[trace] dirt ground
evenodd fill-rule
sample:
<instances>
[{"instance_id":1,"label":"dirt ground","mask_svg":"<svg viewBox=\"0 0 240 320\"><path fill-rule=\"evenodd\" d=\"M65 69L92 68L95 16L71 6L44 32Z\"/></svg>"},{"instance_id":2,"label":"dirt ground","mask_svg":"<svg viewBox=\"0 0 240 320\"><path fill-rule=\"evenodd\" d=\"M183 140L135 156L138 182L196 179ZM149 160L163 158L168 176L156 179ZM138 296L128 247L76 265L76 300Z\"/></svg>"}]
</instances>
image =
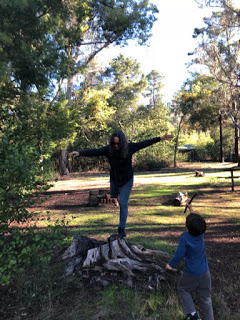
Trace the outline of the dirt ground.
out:
<instances>
[{"instance_id":1,"label":"dirt ground","mask_svg":"<svg viewBox=\"0 0 240 320\"><path fill-rule=\"evenodd\" d=\"M240 224L233 221L210 219L208 230L206 237L206 247L212 274L213 284L213 288L222 294L226 303L226 307L233 311L237 311L239 304L240 255ZM109 186L108 175L104 173L100 175L93 173L91 174L81 174L80 177L91 178L97 176L100 178L96 181L87 178L82 181L77 180L79 174L73 174L58 181L43 197L51 195L36 208L32 208L33 210L56 209L61 209L66 210L69 208L77 207L87 203L89 191L91 189L107 188ZM216 170L232 167L233 163L215 164L208 163L206 164L199 163L189 164L182 164L179 168L170 170L173 172L183 172L197 170ZM184 229L177 227L170 227L167 232L165 229L160 232L162 239L177 242L179 236ZM156 182L157 177L148 178L140 175L135 180L135 186L150 183ZM214 202L223 201L223 194L215 192L213 196L215 196ZM236 196L240 197L240 191L236 191ZM171 171L167 169L160 172L169 172ZM227 206L227 203L223 203L223 206Z\"/></svg>"}]
</instances>

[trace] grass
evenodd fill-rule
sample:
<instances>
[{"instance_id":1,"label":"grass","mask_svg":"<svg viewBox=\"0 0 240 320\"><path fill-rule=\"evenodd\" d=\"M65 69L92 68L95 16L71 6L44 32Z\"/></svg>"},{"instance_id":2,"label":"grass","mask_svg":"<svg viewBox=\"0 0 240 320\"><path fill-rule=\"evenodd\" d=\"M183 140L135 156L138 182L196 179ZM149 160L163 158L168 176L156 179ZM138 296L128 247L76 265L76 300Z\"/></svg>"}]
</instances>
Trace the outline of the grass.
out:
<instances>
[{"instance_id":1,"label":"grass","mask_svg":"<svg viewBox=\"0 0 240 320\"><path fill-rule=\"evenodd\" d=\"M235 265L229 266L229 256L225 255L227 249L228 241L231 241L229 248L238 241L235 229L240 224L239 213L240 202L239 198L240 188L236 187L237 192L230 192L229 172L221 171L207 172L206 177L196 178L192 172L141 174L135 176L136 181L129 204L129 212L127 232L129 243L141 244L147 248L162 250L172 254L175 249L179 236L184 229L185 217L182 207L174 207L166 203L179 191L187 192L191 195L197 191L197 196L194 200L194 209L205 217L209 226L209 260L212 265L212 273L214 282L213 293L213 300L216 320L239 320L235 298L239 288L237 277L240 267L239 262L235 261ZM82 281L77 275L66 279L61 278L63 265L57 263L52 263L40 273L33 269L30 274L25 272L18 276L16 282L10 286L5 286L0 289L6 295L2 301L7 307L7 320L13 319L56 320L103 320L114 319L131 320L181 320L183 315L179 305L175 286L165 284L159 291L151 292L138 288L128 288L124 286L112 286L105 288L97 288L85 287ZM39 229L44 230L47 225L62 221L65 234L65 245L69 244L73 236L79 234L104 240L115 231L118 221L117 208L110 207L91 208L81 205L72 207L47 210L43 206L34 218L34 222ZM68 181L75 186L98 181L98 177L81 177ZM230 225L235 234L230 230L226 240L221 232L218 237L218 230ZM64 189L69 190L75 189L64 180ZM216 263L215 248L218 248L218 257L220 264ZM140 183L141 178L149 179L148 184ZM101 177L101 181L108 181L108 177Z\"/></svg>"}]
</instances>

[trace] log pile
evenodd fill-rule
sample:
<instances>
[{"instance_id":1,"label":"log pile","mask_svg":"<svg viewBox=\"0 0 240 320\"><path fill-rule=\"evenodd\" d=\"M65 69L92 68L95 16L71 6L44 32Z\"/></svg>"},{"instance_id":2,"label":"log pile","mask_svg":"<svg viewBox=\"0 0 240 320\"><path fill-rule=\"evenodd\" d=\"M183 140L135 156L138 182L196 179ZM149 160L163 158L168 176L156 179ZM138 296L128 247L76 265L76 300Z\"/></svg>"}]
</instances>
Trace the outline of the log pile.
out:
<instances>
[{"instance_id":1,"label":"log pile","mask_svg":"<svg viewBox=\"0 0 240 320\"><path fill-rule=\"evenodd\" d=\"M161 251L146 249L139 245L130 245L125 239L121 239L116 235L112 235L107 242L100 241L82 236L75 237L71 245L63 254L61 259L65 261L65 266L64 277L76 274L80 275L81 279L89 284L105 286L115 283L116 284L123 283L131 287L137 285L152 290L158 289L162 281L165 281L169 277L174 276L165 271L164 267L169 260L169 255Z\"/></svg>"},{"instance_id":2,"label":"log pile","mask_svg":"<svg viewBox=\"0 0 240 320\"><path fill-rule=\"evenodd\" d=\"M108 204L112 204L116 206L118 206L118 201L115 199L113 199L111 198L109 190L104 189L101 189L97 190L93 190L89 191L88 207L89 206L96 206Z\"/></svg>"}]
</instances>

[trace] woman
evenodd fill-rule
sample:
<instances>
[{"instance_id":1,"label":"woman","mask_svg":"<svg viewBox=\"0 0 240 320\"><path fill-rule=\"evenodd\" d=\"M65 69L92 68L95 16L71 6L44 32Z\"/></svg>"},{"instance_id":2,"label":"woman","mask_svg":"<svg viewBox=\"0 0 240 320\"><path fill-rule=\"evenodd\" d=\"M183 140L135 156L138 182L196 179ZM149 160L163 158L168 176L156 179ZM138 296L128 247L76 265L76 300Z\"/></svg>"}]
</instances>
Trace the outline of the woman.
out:
<instances>
[{"instance_id":1,"label":"woman","mask_svg":"<svg viewBox=\"0 0 240 320\"><path fill-rule=\"evenodd\" d=\"M120 209L120 216L118 230L119 237L121 238L126 236L125 229L128 213L128 202L130 194L132 189L133 183L133 178L132 155L139 150L149 146L162 140L168 140L173 137L170 135L165 135L162 137L158 137L146 140L136 143L128 142L124 133L120 129L112 134L108 145L100 148L94 149L87 149L78 151L74 151L70 154L74 157L82 156L86 156L90 157L95 156L106 156L110 165L110 192L113 202L117 203L118 198Z\"/></svg>"}]
</instances>

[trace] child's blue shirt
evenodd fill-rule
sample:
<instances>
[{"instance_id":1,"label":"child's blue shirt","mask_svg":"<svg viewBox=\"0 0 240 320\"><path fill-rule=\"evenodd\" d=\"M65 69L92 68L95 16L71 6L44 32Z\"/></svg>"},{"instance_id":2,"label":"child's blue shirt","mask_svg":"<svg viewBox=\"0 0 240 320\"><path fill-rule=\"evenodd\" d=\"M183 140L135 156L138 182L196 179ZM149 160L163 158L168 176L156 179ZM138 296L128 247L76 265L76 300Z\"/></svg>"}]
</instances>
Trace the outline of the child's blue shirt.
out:
<instances>
[{"instance_id":1,"label":"child's blue shirt","mask_svg":"<svg viewBox=\"0 0 240 320\"><path fill-rule=\"evenodd\" d=\"M171 267L176 268L179 262L184 258L185 262L185 267L184 272L191 274L198 275L205 273L209 270L205 251L204 234L197 236L193 236L188 232L184 232L181 236L179 242L178 247L173 258L170 260L169 264Z\"/></svg>"}]
</instances>

